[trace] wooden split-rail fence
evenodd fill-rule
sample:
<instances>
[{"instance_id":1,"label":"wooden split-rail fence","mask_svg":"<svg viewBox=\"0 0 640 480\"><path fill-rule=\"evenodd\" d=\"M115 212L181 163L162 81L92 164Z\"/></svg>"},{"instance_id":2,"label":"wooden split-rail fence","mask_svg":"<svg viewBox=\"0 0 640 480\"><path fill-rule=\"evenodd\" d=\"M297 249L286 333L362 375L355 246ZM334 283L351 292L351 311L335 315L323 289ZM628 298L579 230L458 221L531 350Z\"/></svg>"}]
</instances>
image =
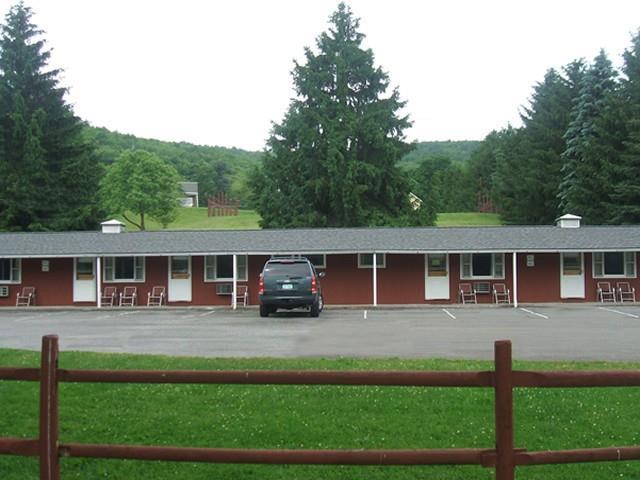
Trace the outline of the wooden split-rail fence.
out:
<instances>
[{"instance_id":1,"label":"wooden split-rail fence","mask_svg":"<svg viewBox=\"0 0 640 480\"><path fill-rule=\"evenodd\" d=\"M154 371L132 370L71 370L58 368L58 336L49 335L42 338L41 364L39 368L0 367L0 380L36 381L40 383L39 438L29 439L0 437L0 454L38 457L41 480L58 480L60 476L60 458L70 457L254 464L370 465L381 466L406 465L478 465L495 468L495 478L499 480L514 480L516 468L533 465L610 461L640 460L640 446L627 446L585 449L529 452L514 445L513 412L513 388L640 387L640 371L512 371L511 342L505 340L495 342L495 369L491 371L461 372L421 371ZM467 387L492 388L495 392L495 447L489 448L342 450L289 450L210 448L64 443L59 442L58 386L61 382L90 383L223 384L396 386L419 387Z\"/></svg>"}]
</instances>

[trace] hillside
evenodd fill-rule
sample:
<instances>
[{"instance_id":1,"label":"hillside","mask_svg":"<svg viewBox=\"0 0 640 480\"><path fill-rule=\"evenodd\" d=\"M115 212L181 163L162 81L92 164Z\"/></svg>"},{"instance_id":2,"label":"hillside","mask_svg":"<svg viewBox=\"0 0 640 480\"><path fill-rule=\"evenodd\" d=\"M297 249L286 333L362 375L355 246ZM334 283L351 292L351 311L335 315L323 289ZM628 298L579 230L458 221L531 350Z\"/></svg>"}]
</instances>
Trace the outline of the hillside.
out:
<instances>
[{"instance_id":1,"label":"hillside","mask_svg":"<svg viewBox=\"0 0 640 480\"><path fill-rule=\"evenodd\" d=\"M482 142L469 140L467 141L440 141L418 142L414 150L402 158L399 165L405 168L412 168L418 165L424 158L434 156L444 156L448 157L454 162L464 163L469 159L472 153Z\"/></svg>"}]
</instances>

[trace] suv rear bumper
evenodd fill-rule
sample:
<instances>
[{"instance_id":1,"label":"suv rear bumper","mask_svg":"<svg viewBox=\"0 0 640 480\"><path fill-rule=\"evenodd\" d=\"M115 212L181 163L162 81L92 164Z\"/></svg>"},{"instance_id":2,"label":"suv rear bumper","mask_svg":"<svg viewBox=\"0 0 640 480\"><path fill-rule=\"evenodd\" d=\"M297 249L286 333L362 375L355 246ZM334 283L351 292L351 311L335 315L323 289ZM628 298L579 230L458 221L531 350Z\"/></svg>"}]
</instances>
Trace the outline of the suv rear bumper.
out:
<instances>
[{"instance_id":1,"label":"suv rear bumper","mask_svg":"<svg viewBox=\"0 0 640 480\"><path fill-rule=\"evenodd\" d=\"M259 299L261 304L267 306L272 306L278 308L291 309L301 307L310 306L318 300L317 294L310 294L306 295L287 296L279 295L260 295Z\"/></svg>"}]
</instances>

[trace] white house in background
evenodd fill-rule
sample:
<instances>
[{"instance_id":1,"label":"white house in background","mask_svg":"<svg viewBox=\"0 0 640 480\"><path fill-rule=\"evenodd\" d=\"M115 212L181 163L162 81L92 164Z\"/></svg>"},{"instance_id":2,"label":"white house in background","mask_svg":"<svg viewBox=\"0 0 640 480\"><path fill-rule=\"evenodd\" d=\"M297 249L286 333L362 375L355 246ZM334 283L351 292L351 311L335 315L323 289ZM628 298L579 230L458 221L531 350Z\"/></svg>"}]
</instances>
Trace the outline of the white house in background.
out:
<instances>
[{"instance_id":1,"label":"white house in background","mask_svg":"<svg viewBox=\"0 0 640 480\"><path fill-rule=\"evenodd\" d=\"M198 182L179 182L179 185L184 195L179 199L179 201L182 207L198 207Z\"/></svg>"}]
</instances>

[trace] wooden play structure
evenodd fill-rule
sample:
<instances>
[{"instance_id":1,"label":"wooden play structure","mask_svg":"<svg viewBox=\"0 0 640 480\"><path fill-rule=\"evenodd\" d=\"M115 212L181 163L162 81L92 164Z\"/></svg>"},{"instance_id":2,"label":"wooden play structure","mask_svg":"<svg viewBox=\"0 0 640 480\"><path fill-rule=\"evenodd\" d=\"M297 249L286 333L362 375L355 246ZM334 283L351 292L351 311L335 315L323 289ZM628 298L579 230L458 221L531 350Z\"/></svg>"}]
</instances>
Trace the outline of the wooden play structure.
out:
<instances>
[{"instance_id":1,"label":"wooden play structure","mask_svg":"<svg viewBox=\"0 0 640 480\"><path fill-rule=\"evenodd\" d=\"M208 198L208 217L217 216L238 216L239 201L227 197L226 192L219 192L214 196Z\"/></svg>"}]
</instances>

